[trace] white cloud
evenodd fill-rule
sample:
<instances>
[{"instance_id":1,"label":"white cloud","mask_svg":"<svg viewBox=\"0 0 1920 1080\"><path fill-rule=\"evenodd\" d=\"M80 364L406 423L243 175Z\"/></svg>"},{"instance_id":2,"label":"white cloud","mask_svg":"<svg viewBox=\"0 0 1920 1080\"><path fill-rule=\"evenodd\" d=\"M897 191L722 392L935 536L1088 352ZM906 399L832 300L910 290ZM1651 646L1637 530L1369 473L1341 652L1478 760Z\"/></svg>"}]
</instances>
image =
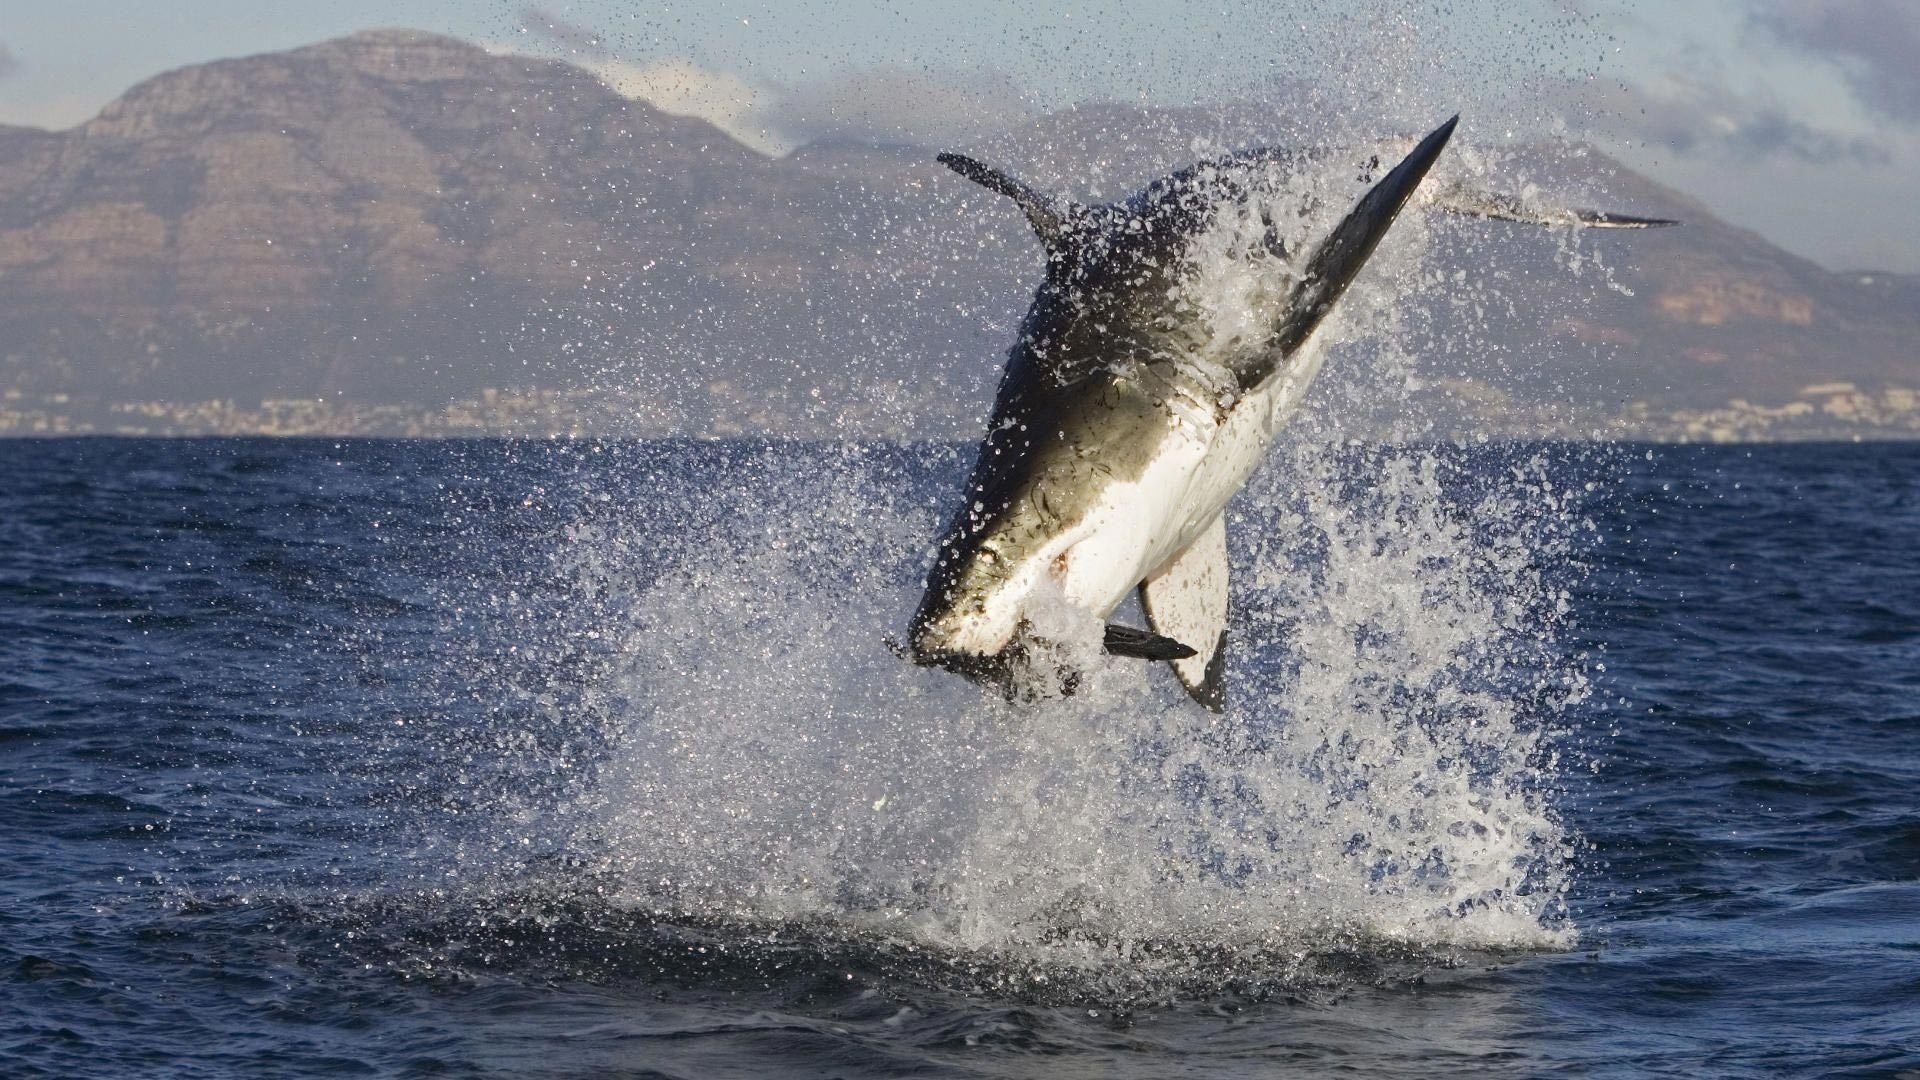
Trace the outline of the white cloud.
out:
<instances>
[{"instance_id":1,"label":"white cloud","mask_svg":"<svg viewBox=\"0 0 1920 1080\"><path fill-rule=\"evenodd\" d=\"M848 72L788 86L755 82L737 74L706 68L687 56L637 59L618 51L599 33L535 5L521 9L522 31L590 71L616 92L673 114L706 120L741 142L763 152L779 154L819 138L844 137L868 141L943 144L968 135L1004 130L1030 115L1013 80L998 75L924 74L892 68Z\"/></svg>"},{"instance_id":2,"label":"white cloud","mask_svg":"<svg viewBox=\"0 0 1920 1080\"><path fill-rule=\"evenodd\" d=\"M835 136L874 141L942 145L969 136L1006 130L1031 116L1014 82L1007 77L950 75L932 76L884 68L837 75L785 89L770 101L767 112L772 124L800 142Z\"/></svg>"},{"instance_id":3,"label":"white cloud","mask_svg":"<svg viewBox=\"0 0 1920 1080\"><path fill-rule=\"evenodd\" d=\"M688 58L676 57L641 63L610 58L577 60L612 90L672 114L705 119L737 140L764 153L782 154L811 141L839 137L878 143L905 142L938 147L965 137L1007 130L1031 115L1010 82L954 77L944 79L887 69L849 73L789 87L760 84L732 73L706 69Z\"/></svg>"},{"instance_id":4,"label":"white cloud","mask_svg":"<svg viewBox=\"0 0 1920 1080\"><path fill-rule=\"evenodd\" d=\"M736 75L708 70L685 58L670 58L641 65L611 58L585 64L607 86L623 96L644 101L665 112L705 120L737 140L761 152L777 154L791 148L791 141L763 120L768 91Z\"/></svg>"},{"instance_id":5,"label":"white cloud","mask_svg":"<svg viewBox=\"0 0 1920 1080\"><path fill-rule=\"evenodd\" d=\"M589 71L611 89L625 97L643 101L669 114L697 118L711 123L736 140L763 153L778 154L791 148L791 142L770 129L761 117L767 97L765 88L738 75L707 69L686 57L669 57L640 61L622 57L598 32L531 4L520 11L521 32L530 34L563 54L566 60Z\"/></svg>"}]
</instances>

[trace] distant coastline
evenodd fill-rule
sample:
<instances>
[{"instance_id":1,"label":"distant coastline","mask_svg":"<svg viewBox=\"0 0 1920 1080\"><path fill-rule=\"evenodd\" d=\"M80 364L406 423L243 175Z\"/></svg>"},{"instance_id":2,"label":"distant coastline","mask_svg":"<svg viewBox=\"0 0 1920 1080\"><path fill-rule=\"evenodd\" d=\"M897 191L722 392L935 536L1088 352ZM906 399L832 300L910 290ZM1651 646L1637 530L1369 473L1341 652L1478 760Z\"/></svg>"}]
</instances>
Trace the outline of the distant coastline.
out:
<instances>
[{"instance_id":1,"label":"distant coastline","mask_svg":"<svg viewBox=\"0 0 1920 1080\"><path fill-rule=\"evenodd\" d=\"M297 49L184 68L147 80L70 132L0 129L0 435L594 436L970 439L978 436L1005 345L1033 290L1038 255L1019 216L936 164L932 148L831 139L770 158L701 120L667 114L566 63L495 55L468 43L412 31L373 31ZM1683 220L1683 227L1626 238L1439 222L1393 346L1399 355L1367 417L1342 421L1354 433L1728 442L1920 438L1920 276L1826 270L1714 217L1704 205L1581 146L1536 139L1497 148L1481 181L1496 189L1524 180L1557 199ZM1104 199L1191 159L1194 129L1246 146L1277 138L1265 109L1190 110L1090 103L981 139L973 149L1066 193Z\"/></svg>"},{"instance_id":2,"label":"distant coastline","mask_svg":"<svg viewBox=\"0 0 1920 1080\"><path fill-rule=\"evenodd\" d=\"M68 436L179 437L220 436L438 438L503 437L564 438L877 438L908 441L974 438L968 419L946 414L921 415L854 406L783 408L781 403L712 400L695 409L670 407L641 394L601 390L483 389L478 395L438 405L363 402L345 398L272 398L244 404L231 399L115 401L63 393L34 396L15 391L0 392L0 439ZM1662 410L1640 401L1612 414L1572 411L1561 405L1528 407L1500 401L1476 385L1445 387L1446 402L1432 409L1431 435L1682 443L1752 443L1920 439L1920 391L1893 387L1874 394L1842 382L1810 385L1791 401L1771 405L1736 399L1719 408ZM1393 438L1397 434L1376 423L1378 437Z\"/></svg>"}]
</instances>

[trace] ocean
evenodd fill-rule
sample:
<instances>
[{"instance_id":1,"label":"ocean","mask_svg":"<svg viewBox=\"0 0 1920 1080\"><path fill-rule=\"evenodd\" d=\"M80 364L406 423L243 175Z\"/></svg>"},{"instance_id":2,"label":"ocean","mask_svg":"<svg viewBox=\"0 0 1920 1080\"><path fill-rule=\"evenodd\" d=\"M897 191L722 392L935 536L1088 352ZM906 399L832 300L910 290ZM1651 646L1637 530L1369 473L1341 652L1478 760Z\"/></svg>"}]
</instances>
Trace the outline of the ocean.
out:
<instances>
[{"instance_id":1,"label":"ocean","mask_svg":"<svg viewBox=\"0 0 1920 1080\"><path fill-rule=\"evenodd\" d=\"M1088 674L1073 697L1014 702L893 655L971 448L857 443L39 439L0 443L0 1074L11 1077L492 1076L539 1077L1920 1076L1920 445L1640 446L1548 443L1384 446L1288 439L1230 511L1236 606L1225 715L1198 710L1164 670L1079 649ZM1063 641L1097 635L1060 611Z\"/></svg>"}]
</instances>

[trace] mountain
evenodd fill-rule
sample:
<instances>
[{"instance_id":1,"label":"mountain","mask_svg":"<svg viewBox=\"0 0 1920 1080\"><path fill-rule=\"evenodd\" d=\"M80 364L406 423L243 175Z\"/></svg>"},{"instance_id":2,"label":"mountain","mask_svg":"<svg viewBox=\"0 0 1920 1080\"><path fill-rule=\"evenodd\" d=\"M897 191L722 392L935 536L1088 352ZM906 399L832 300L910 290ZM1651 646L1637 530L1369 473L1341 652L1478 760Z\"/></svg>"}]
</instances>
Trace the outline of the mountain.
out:
<instances>
[{"instance_id":1,"label":"mountain","mask_svg":"<svg viewBox=\"0 0 1920 1080\"><path fill-rule=\"evenodd\" d=\"M1910 400L1902 391L1920 387L1920 277L1874 272L1833 273L1715 217L1701 202L1639 174L1590 147L1523 145L1466 148L1468 182L1497 192L1532 192L1542 203L1602 208L1680 220L1680 228L1627 233L1589 232L1576 237L1523 225L1461 220L1438 231L1433 266L1465 277L1468 304L1498 312L1466 321L1447 318L1448 296L1425 297L1440 313L1436 337L1474 345L1451 369L1436 357L1431 374L1530 392L1536 401L1580 399L1618 416L1665 417L1698 435L1792 419L1806 406L1846 427L1854 413ZM992 142L991 153L1026 175L1090 198L1118 198L1195 157L1194 134L1218 148L1285 142L1288 135L1264 109L1172 110L1104 104L1045 116ZM1920 432L1919 416L1897 424Z\"/></svg>"},{"instance_id":2,"label":"mountain","mask_svg":"<svg viewBox=\"0 0 1920 1080\"><path fill-rule=\"evenodd\" d=\"M535 355L503 351L524 325L613 280L639 283L648 258L681 272L662 275L661 303L690 298L689 235L761 186L771 163L704 124L665 115L612 94L584 72L561 64L495 56L442 37L385 30L292 51L185 68L139 84L82 127L56 135L0 131L0 341L7 342L0 379L12 387L173 396L328 394L405 399L548 373ZM615 221L624 245L601 245L606 228L579 225Z\"/></svg>"},{"instance_id":3,"label":"mountain","mask_svg":"<svg viewBox=\"0 0 1920 1080\"><path fill-rule=\"evenodd\" d=\"M0 430L597 430L820 433L831 428L963 436L978 424L1040 262L1012 208L935 165L927 148L824 141L769 159L707 124L619 96L582 69L410 31L389 30L173 71L135 86L90 121L66 132L0 127ZM1586 401L1594 414L1703 437L1816 421L1853 424L1919 384L1920 281L1892 274L1833 274L1715 219L1700 205L1593 153L1523 148L1489 151L1501 175L1613 208L1685 218L1684 229L1571 242L1562 234L1481 222L1438 229L1436 264L1471 276L1470 302L1430 289L1431 340L1470 342L1467 352L1432 348L1428 375L1482 422L1524 428L1544 414L1519 402ZM1262 109L1174 110L1095 104L1052 114L966 149L1081 197L1116 197L1195 155L1198 138L1217 149L1296 137Z\"/></svg>"}]
</instances>

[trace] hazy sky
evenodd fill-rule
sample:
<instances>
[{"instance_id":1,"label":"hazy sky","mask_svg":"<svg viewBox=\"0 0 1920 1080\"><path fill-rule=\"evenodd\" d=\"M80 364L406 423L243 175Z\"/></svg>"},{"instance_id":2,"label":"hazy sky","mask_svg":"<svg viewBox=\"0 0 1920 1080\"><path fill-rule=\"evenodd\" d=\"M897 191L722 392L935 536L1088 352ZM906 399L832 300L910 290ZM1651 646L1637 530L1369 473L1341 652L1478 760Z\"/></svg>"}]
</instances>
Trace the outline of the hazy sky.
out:
<instances>
[{"instance_id":1,"label":"hazy sky","mask_svg":"<svg viewBox=\"0 0 1920 1080\"><path fill-rule=\"evenodd\" d=\"M1464 109L1467 133L1484 140L1548 129L1588 138L1778 243L1835 268L1920 269L1920 0L1271 0L1200 3L941 3L757 0L662 4L640 0L398 0L281 4L265 0L192 0L176 5L104 0L8 0L0 28L0 122L60 128L81 122L134 82L174 66L300 45L370 26L415 26L499 48L565 55L596 68L619 89L710 118L770 151L834 129L924 136L981 129L1084 99L1175 103L1256 99L1284 104L1300 85L1333 88L1385 122L1412 128Z\"/></svg>"}]
</instances>

